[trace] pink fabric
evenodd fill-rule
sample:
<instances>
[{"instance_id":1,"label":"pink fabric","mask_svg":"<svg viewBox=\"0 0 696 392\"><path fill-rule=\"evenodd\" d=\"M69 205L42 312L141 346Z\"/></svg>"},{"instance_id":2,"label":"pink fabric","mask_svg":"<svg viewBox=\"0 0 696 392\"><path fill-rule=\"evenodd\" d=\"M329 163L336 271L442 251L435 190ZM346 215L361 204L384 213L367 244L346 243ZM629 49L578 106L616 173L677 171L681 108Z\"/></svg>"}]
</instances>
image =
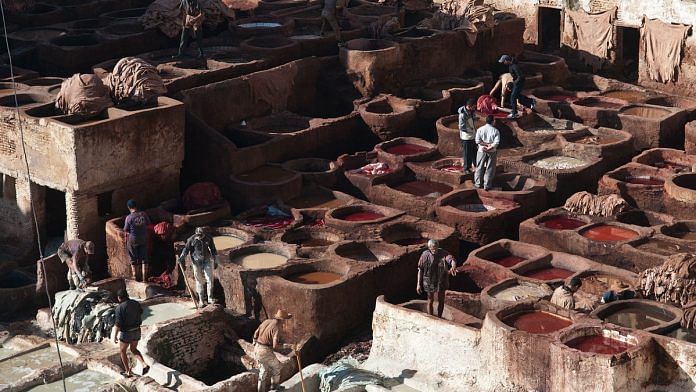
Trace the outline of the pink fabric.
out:
<instances>
[{"instance_id":1,"label":"pink fabric","mask_svg":"<svg viewBox=\"0 0 696 392\"><path fill-rule=\"evenodd\" d=\"M477 111L486 115L493 114L497 112L498 106L495 98L489 95L483 95L478 98L477 103Z\"/></svg>"}]
</instances>

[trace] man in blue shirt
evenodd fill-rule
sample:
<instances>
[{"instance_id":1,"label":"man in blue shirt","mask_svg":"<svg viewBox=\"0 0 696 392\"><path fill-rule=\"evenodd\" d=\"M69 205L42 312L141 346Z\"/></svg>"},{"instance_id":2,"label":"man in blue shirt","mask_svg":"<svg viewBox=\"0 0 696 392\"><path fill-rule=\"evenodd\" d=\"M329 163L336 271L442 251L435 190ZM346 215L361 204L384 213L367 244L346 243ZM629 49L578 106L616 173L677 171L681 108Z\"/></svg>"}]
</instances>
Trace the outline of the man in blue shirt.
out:
<instances>
[{"instance_id":1,"label":"man in blue shirt","mask_svg":"<svg viewBox=\"0 0 696 392\"><path fill-rule=\"evenodd\" d=\"M136 201L131 199L126 203L130 213L126 218L123 230L126 236L126 248L130 259L133 278L139 281L137 274L137 266L142 264L142 281L146 282L148 277L148 258L147 235L147 226L151 223L149 217L145 212L138 209Z\"/></svg>"}]
</instances>

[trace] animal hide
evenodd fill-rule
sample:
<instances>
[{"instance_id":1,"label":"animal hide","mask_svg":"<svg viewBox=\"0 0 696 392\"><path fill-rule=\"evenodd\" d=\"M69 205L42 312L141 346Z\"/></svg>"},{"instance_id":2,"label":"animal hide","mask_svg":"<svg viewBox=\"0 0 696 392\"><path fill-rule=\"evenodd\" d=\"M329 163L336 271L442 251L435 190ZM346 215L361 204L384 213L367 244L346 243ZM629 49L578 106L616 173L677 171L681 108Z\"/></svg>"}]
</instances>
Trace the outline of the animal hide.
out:
<instances>
[{"instance_id":1,"label":"animal hide","mask_svg":"<svg viewBox=\"0 0 696 392\"><path fill-rule=\"evenodd\" d=\"M612 9L598 13L588 13L582 9L576 11L570 10L566 10L567 20L564 39L564 43L574 49L578 50L578 54L583 63L591 67L595 72L603 67L609 56L609 52L613 45L614 38L613 33L613 22L616 16L617 11L617 7L613 7Z\"/></svg>"},{"instance_id":2,"label":"animal hide","mask_svg":"<svg viewBox=\"0 0 696 392\"><path fill-rule=\"evenodd\" d=\"M696 255L683 253L669 256L661 266L650 268L642 272L641 271L639 288L646 297L654 297L657 301L675 304L681 306L696 300Z\"/></svg>"},{"instance_id":3,"label":"animal hide","mask_svg":"<svg viewBox=\"0 0 696 392\"><path fill-rule=\"evenodd\" d=\"M564 206L565 209L571 212L584 215L603 216L613 216L630 208L629 204L622 198L617 195L605 195L599 196L583 191L575 194L568 198Z\"/></svg>"},{"instance_id":4,"label":"animal hide","mask_svg":"<svg viewBox=\"0 0 696 392\"><path fill-rule=\"evenodd\" d=\"M105 82L111 93L112 97L117 104L127 103L144 104L150 102L158 96L165 94L167 90L162 79L159 75L155 67L143 60L135 57L126 57L117 62L112 72L106 77Z\"/></svg>"},{"instance_id":5,"label":"animal hide","mask_svg":"<svg viewBox=\"0 0 696 392\"><path fill-rule=\"evenodd\" d=\"M682 57L682 50L691 26L679 24L668 24L656 19L652 20L648 19L644 16L641 31L641 45L649 76L652 80L663 83L676 80Z\"/></svg>"}]
</instances>

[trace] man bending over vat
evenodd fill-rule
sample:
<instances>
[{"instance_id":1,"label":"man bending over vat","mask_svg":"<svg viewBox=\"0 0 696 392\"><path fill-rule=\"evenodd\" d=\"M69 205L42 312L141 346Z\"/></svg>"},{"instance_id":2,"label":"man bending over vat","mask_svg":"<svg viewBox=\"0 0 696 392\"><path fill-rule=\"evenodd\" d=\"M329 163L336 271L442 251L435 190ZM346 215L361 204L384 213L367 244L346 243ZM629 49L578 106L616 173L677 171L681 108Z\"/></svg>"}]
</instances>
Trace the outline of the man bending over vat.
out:
<instances>
[{"instance_id":1,"label":"man bending over vat","mask_svg":"<svg viewBox=\"0 0 696 392\"><path fill-rule=\"evenodd\" d=\"M69 284L70 290L74 290L78 288L84 288L91 280L91 271L88 262L88 256L94 254L95 250L95 246L93 242L89 241L84 241L80 239L74 239L65 242L58 247L57 254L61 261L66 264L68 268L67 279Z\"/></svg>"},{"instance_id":2,"label":"man bending over vat","mask_svg":"<svg viewBox=\"0 0 696 392\"><path fill-rule=\"evenodd\" d=\"M550 302L553 304L566 309L575 310L575 299L573 294L578 291L582 284L582 282L578 277L573 277L570 281L566 283L555 289L551 298Z\"/></svg>"},{"instance_id":3,"label":"man bending over vat","mask_svg":"<svg viewBox=\"0 0 696 392\"><path fill-rule=\"evenodd\" d=\"M427 244L427 248L420 257L418 264L418 271L417 292L420 296L424 290L427 294L428 302L428 313L434 316L433 305L436 295L438 304L437 313L437 317L441 318L444 308L445 292L449 286L448 272L451 276L456 276L456 260L447 252L439 247L438 240L430 239Z\"/></svg>"},{"instance_id":4,"label":"man bending over vat","mask_svg":"<svg viewBox=\"0 0 696 392\"><path fill-rule=\"evenodd\" d=\"M141 327L143 310L138 302L130 299L125 289L120 289L117 294L117 299L119 304L115 309L114 342L119 343L120 357L124 366L124 371L120 373L125 377L131 377L133 374L127 354L127 349L130 347L131 352L142 365L143 369L141 374L145 375L150 369L146 364L142 355L136 347L141 337Z\"/></svg>"},{"instance_id":5,"label":"man bending over vat","mask_svg":"<svg viewBox=\"0 0 696 392\"><path fill-rule=\"evenodd\" d=\"M253 341L255 348L255 358L260 369L258 384L258 392L265 392L269 390L269 384L271 389L276 389L280 382L280 373L282 365L274 353L274 349L281 348L287 348L292 349L292 345L282 344L279 343L281 333L284 325L293 316L289 313L279 309L272 319L268 319L262 322L253 335Z\"/></svg>"}]
</instances>

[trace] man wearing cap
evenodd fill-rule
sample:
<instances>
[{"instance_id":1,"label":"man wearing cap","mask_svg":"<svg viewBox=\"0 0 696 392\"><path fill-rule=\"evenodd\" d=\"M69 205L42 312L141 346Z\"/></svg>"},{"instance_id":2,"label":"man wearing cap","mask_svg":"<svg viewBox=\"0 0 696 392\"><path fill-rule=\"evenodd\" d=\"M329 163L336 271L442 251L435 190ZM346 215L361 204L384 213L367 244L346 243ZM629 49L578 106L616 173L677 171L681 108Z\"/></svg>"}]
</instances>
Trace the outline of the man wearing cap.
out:
<instances>
[{"instance_id":1,"label":"man wearing cap","mask_svg":"<svg viewBox=\"0 0 696 392\"><path fill-rule=\"evenodd\" d=\"M418 271L417 292L420 296L424 290L427 294L428 300L428 311L430 315L434 315L433 304L436 295L438 303L437 316L441 318L444 308L445 291L449 288L449 282L448 273L454 277L456 274L456 260L447 252L439 247L438 241L430 239L427 244L427 248L420 257L418 264Z\"/></svg>"},{"instance_id":2,"label":"man wearing cap","mask_svg":"<svg viewBox=\"0 0 696 392\"><path fill-rule=\"evenodd\" d=\"M74 290L78 288L83 288L91 281L91 271L88 262L89 255L93 255L95 251L94 243L90 241L84 241L80 239L75 239L64 242L58 249L57 254L61 261L68 266L67 278L70 289Z\"/></svg>"},{"instance_id":3,"label":"man wearing cap","mask_svg":"<svg viewBox=\"0 0 696 392\"><path fill-rule=\"evenodd\" d=\"M149 366L147 366L142 355L137 348L137 344L141 338L141 328L143 310L140 304L136 301L129 299L129 295L125 289L120 289L117 293L117 299L119 303L114 310L115 319L114 330L114 342L119 344L120 356L125 370L121 373L126 377L132 377L132 370L127 355L127 349L130 348L131 352L142 365L143 369L142 374L146 374L149 370Z\"/></svg>"},{"instance_id":4,"label":"man wearing cap","mask_svg":"<svg viewBox=\"0 0 696 392\"><path fill-rule=\"evenodd\" d=\"M551 298L550 301L553 304L566 309L575 310L575 299L573 294L578 291L582 284L582 282L578 277L573 277L570 281L566 283L555 289Z\"/></svg>"},{"instance_id":5,"label":"man wearing cap","mask_svg":"<svg viewBox=\"0 0 696 392\"><path fill-rule=\"evenodd\" d=\"M470 174L475 161L475 136L476 130L475 126L476 118L476 101L471 97L466 103L466 104L458 109L458 123L463 152L463 174Z\"/></svg>"},{"instance_id":6,"label":"man wearing cap","mask_svg":"<svg viewBox=\"0 0 696 392\"><path fill-rule=\"evenodd\" d=\"M198 294L200 307L205 306L204 298L205 286L207 286L207 302L211 304L215 303L213 296L213 284L214 280L213 273L213 268L217 269L217 263L216 259L217 253L214 242L210 236L205 233L202 227L197 227L194 235L188 238L180 256L178 262L185 267L185 259L186 255L190 255L192 262L194 276L196 283L196 290Z\"/></svg>"},{"instance_id":7,"label":"man wearing cap","mask_svg":"<svg viewBox=\"0 0 696 392\"><path fill-rule=\"evenodd\" d=\"M265 392L269 390L269 382L270 384L270 389L274 389L280 384L280 373L282 365L274 353L274 349L281 348L293 348L289 345L279 343L279 336L286 321L292 318L292 315L285 311L279 309L272 319L268 319L262 322L253 335L253 341L255 348L255 358L260 369L258 388L258 392Z\"/></svg>"},{"instance_id":8,"label":"man wearing cap","mask_svg":"<svg viewBox=\"0 0 696 392\"><path fill-rule=\"evenodd\" d=\"M510 102L511 112L508 118L518 118L519 116L517 112L518 98L519 95L524 88L525 76L515 59L508 55L502 55L498 62L509 66L509 72L512 76L512 81L513 85L511 94L510 95Z\"/></svg>"},{"instance_id":9,"label":"man wearing cap","mask_svg":"<svg viewBox=\"0 0 696 392\"><path fill-rule=\"evenodd\" d=\"M147 236L147 226L151 223L147 214L143 211L139 211L136 201L131 199L126 203L130 213L126 218L123 230L126 236L126 247L130 259L133 278L139 281L137 273L137 269L138 265L142 265L142 281L146 282L148 277L148 259Z\"/></svg>"}]
</instances>

